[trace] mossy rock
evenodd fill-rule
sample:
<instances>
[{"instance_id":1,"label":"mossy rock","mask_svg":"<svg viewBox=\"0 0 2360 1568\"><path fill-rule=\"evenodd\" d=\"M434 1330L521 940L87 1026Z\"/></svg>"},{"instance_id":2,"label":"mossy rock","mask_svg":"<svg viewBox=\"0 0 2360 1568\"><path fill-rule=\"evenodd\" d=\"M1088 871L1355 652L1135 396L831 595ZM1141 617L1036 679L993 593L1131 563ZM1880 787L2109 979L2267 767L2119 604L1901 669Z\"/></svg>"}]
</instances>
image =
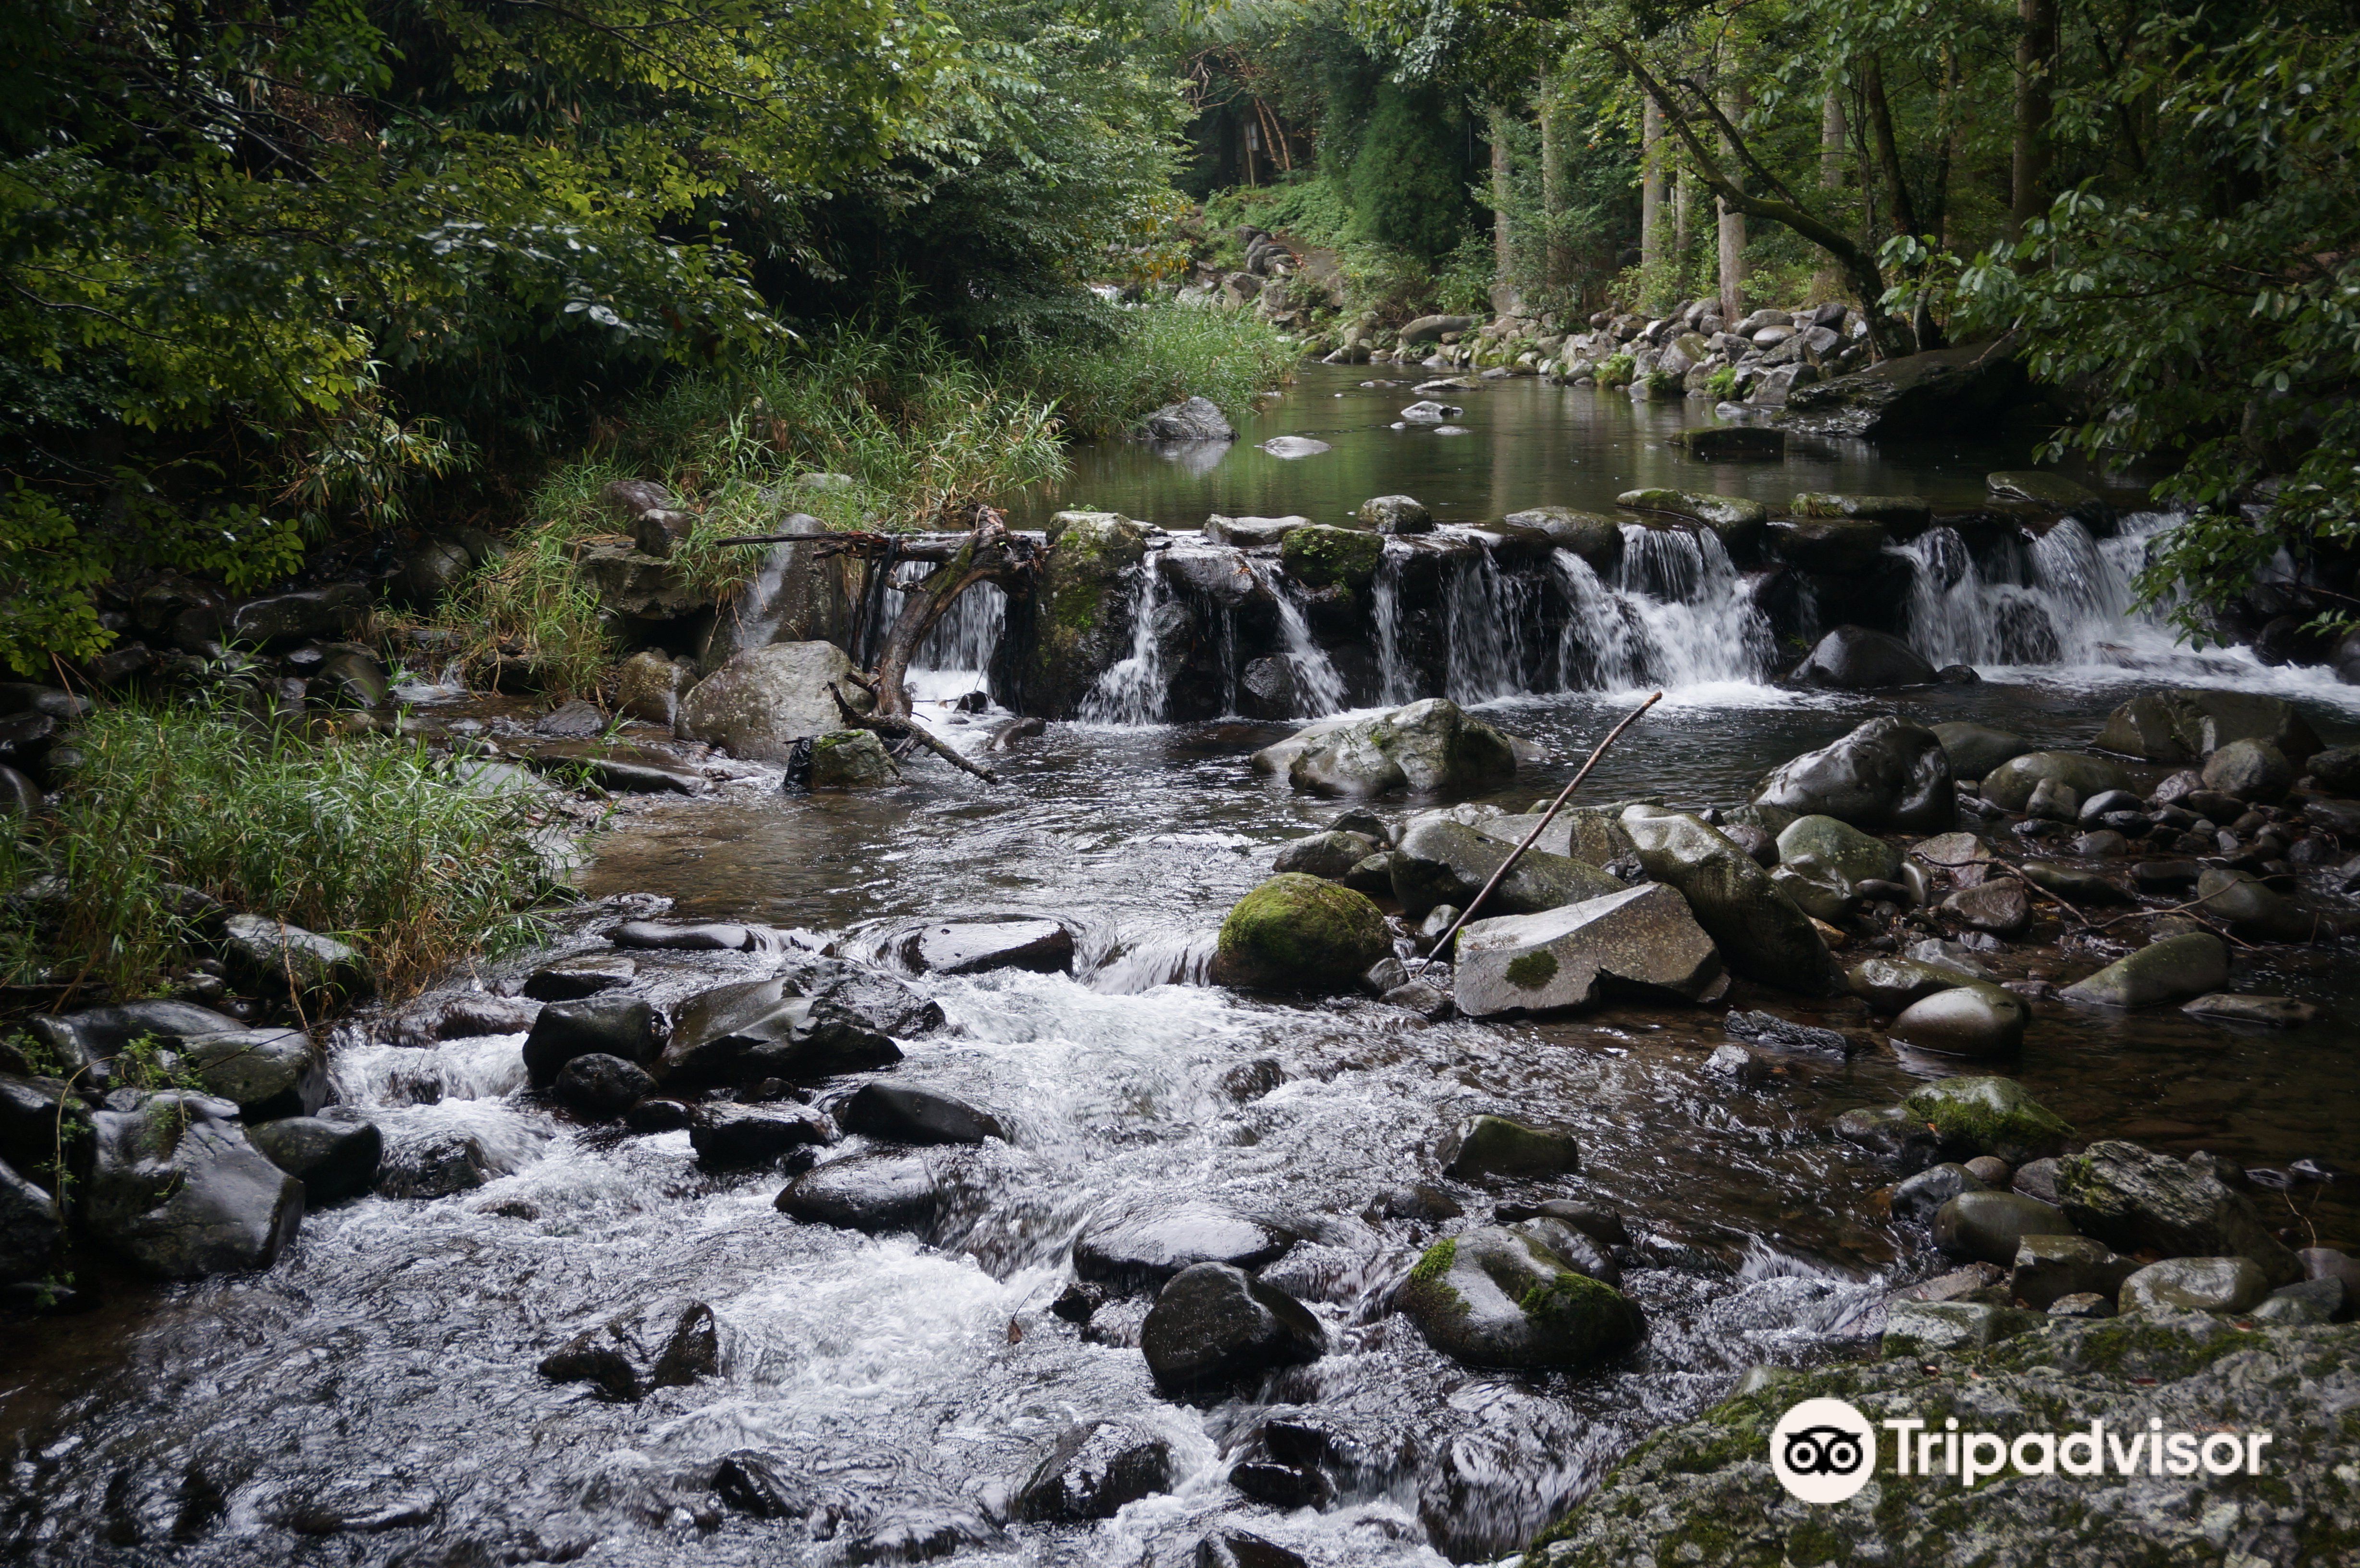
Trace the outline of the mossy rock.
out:
<instances>
[{"instance_id":1,"label":"mossy rock","mask_svg":"<svg viewBox=\"0 0 2360 1568\"><path fill-rule=\"evenodd\" d=\"M1355 591L1365 589L1372 581L1383 554L1383 537L1366 529L1314 525L1292 531L1280 544L1279 555L1289 574L1311 589L1338 586Z\"/></svg>"},{"instance_id":2,"label":"mossy rock","mask_svg":"<svg viewBox=\"0 0 2360 1568\"><path fill-rule=\"evenodd\" d=\"M2036 1102L2015 1080L1998 1076L1959 1076L1928 1083L1908 1096L1905 1104L1911 1115L1932 1125L1945 1148L1994 1155L2015 1165L2058 1154L2073 1133L2073 1127Z\"/></svg>"},{"instance_id":3,"label":"mossy rock","mask_svg":"<svg viewBox=\"0 0 2360 1568\"><path fill-rule=\"evenodd\" d=\"M1522 1177L1558 1175L1579 1169L1579 1145L1573 1135L1533 1127L1506 1117L1486 1114L1469 1118L1447 1138L1438 1155L1447 1175L1464 1181L1491 1176Z\"/></svg>"},{"instance_id":4,"label":"mossy rock","mask_svg":"<svg viewBox=\"0 0 2360 1568\"><path fill-rule=\"evenodd\" d=\"M1400 1307L1436 1349L1467 1365L1526 1368L1584 1367L1628 1348L1644 1334L1644 1320L1638 1308L1613 1287L1581 1273L1538 1241L1506 1228L1486 1225L1433 1245L1421 1256L1397 1298Z\"/></svg>"},{"instance_id":5,"label":"mossy rock","mask_svg":"<svg viewBox=\"0 0 2360 1568\"><path fill-rule=\"evenodd\" d=\"M893 762L879 735L868 730L839 730L822 735L813 739L810 788L816 790L872 788L892 782L899 777Z\"/></svg>"},{"instance_id":6,"label":"mossy rock","mask_svg":"<svg viewBox=\"0 0 2360 1568\"><path fill-rule=\"evenodd\" d=\"M1132 574L1145 557L1146 528L1113 512L1066 511L1052 517L1045 531L1051 547L1034 598L1030 641L1016 674L1023 711L1055 719L1076 713L1100 674L1128 652L1131 636L1128 610L1133 599Z\"/></svg>"},{"instance_id":7,"label":"mossy rock","mask_svg":"<svg viewBox=\"0 0 2360 1568\"><path fill-rule=\"evenodd\" d=\"M1221 925L1217 948L1217 977L1228 984L1313 993L1352 989L1360 975L1393 951L1382 916L1373 902L1359 892L1301 873L1283 873L1263 882L1237 901Z\"/></svg>"}]
</instances>

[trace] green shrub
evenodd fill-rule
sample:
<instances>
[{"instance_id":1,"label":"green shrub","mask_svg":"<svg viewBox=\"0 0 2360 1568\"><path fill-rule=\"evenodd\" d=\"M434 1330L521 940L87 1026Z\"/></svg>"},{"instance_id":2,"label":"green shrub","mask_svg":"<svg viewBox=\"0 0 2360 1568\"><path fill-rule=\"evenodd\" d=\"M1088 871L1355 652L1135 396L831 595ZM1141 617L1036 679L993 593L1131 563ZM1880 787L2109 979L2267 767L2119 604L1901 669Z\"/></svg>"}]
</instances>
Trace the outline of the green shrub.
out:
<instances>
[{"instance_id":1,"label":"green shrub","mask_svg":"<svg viewBox=\"0 0 2360 1568\"><path fill-rule=\"evenodd\" d=\"M1737 372L1735 365L1724 365L1712 371L1707 379L1706 387L1716 400L1728 400L1736 395Z\"/></svg>"},{"instance_id":2,"label":"green shrub","mask_svg":"<svg viewBox=\"0 0 2360 1568\"><path fill-rule=\"evenodd\" d=\"M987 363L995 376L1053 408L1064 432L1082 439L1120 434L1155 408L1189 396L1207 397L1234 419L1245 415L1255 397L1283 381L1297 352L1276 330L1251 313L1154 300L1131 308L1103 307L1087 327L1000 346Z\"/></svg>"},{"instance_id":3,"label":"green shrub","mask_svg":"<svg viewBox=\"0 0 2360 1568\"><path fill-rule=\"evenodd\" d=\"M1601 388L1620 388L1628 387L1633 378L1635 365L1633 356L1624 353L1617 353L1600 364L1595 373L1597 383Z\"/></svg>"},{"instance_id":4,"label":"green shrub","mask_svg":"<svg viewBox=\"0 0 2360 1568\"><path fill-rule=\"evenodd\" d=\"M418 746L374 736L321 741L249 723L226 709L123 705L95 712L74 736L82 760L68 777L56 809L7 847L12 886L43 872L56 880L0 941L0 954L24 975L39 966L56 981L99 985L122 996L151 994L202 945L167 885L193 888L236 910L265 914L349 942L364 952L381 985L396 990L422 980L464 953L496 953L540 938L543 926L531 909L551 890L524 797L472 793Z\"/></svg>"}]
</instances>

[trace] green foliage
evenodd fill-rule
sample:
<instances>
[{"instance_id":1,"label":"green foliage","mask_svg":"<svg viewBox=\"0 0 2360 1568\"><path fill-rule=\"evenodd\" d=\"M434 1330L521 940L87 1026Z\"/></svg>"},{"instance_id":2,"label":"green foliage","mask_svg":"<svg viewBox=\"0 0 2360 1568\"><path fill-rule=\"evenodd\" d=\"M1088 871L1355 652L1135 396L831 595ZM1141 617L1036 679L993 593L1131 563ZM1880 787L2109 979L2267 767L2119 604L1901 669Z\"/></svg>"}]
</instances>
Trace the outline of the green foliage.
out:
<instances>
[{"instance_id":1,"label":"green foliage","mask_svg":"<svg viewBox=\"0 0 2360 1568\"><path fill-rule=\"evenodd\" d=\"M1735 396L1737 376L1735 365L1724 365L1711 372L1707 380L1706 388L1716 400L1728 400Z\"/></svg>"},{"instance_id":2,"label":"green foliage","mask_svg":"<svg viewBox=\"0 0 2360 1568\"><path fill-rule=\"evenodd\" d=\"M1597 384L1602 388L1613 389L1629 387L1633 377L1636 364L1633 357L1628 354L1617 353L1600 364L1595 374Z\"/></svg>"},{"instance_id":3,"label":"green foliage","mask_svg":"<svg viewBox=\"0 0 2360 1568\"><path fill-rule=\"evenodd\" d=\"M1455 251L1467 231L1470 211L1463 164L1464 123L1438 93L1387 83L1381 85L1349 175L1354 237L1401 249L1430 262Z\"/></svg>"},{"instance_id":4,"label":"green foliage","mask_svg":"<svg viewBox=\"0 0 2360 1568\"><path fill-rule=\"evenodd\" d=\"M463 951L497 953L541 937L541 923L530 911L547 887L526 799L471 792L417 746L375 738L314 743L289 731L252 726L228 709L120 706L101 709L82 724L76 741L84 759L62 789L54 814L34 822L11 870L42 869L56 879L38 929L21 932L16 962L38 958L58 980L100 984L121 995L152 994L200 942L177 907L172 887L191 887L235 909L268 913L355 942L378 975L395 986L421 978Z\"/></svg>"},{"instance_id":5,"label":"green foliage","mask_svg":"<svg viewBox=\"0 0 2360 1568\"><path fill-rule=\"evenodd\" d=\"M1254 399L1284 380L1297 351L1253 313L1190 307L1158 299L1131 307L1098 306L1055 335L1037 334L989 345L987 366L992 377L1054 407L1058 426L1068 435L1097 439L1122 433L1156 408L1189 396L1206 396L1235 420L1248 412Z\"/></svg>"}]
</instances>

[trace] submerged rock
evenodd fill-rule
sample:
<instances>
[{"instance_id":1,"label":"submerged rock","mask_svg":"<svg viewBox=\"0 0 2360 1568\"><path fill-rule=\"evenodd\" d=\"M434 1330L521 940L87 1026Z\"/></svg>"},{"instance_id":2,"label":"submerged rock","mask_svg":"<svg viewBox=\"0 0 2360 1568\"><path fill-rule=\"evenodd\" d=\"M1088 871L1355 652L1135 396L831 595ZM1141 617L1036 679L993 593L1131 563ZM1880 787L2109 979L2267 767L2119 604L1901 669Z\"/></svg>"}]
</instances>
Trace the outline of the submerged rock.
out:
<instances>
[{"instance_id":1,"label":"submerged rock","mask_svg":"<svg viewBox=\"0 0 2360 1568\"><path fill-rule=\"evenodd\" d=\"M1218 941L1215 976L1222 983L1256 987L1306 991L1348 991L1355 989L1360 976L1392 951L1382 915L1366 896L1306 875L1286 873L1269 878L1237 902L1223 921Z\"/></svg>"},{"instance_id":2,"label":"submerged rock","mask_svg":"<svg viewBox=\"0 0 2360 1568\"><path fill-rule=\"evenodd\" d=\"M1283 743L1256 755L1255 765L1262 772L1284 771L1295 789L1328 795L1374 796L1403 789L1422 793L1474 791L1506 781L1518 768L1516 751L1506 736L1487 723L1469 716L1448 699L1432 697L1370 718L1321 727L1301 737L1302 746Z\"/></svg>"},{"instance_id":3,"label":"submerged rock","mask_svg":"<svg viewBox=\"0 0 2360 1568\"><path fill-rule=\"evenodd\" d=\"M2217 989L2229 978L2226 944L2212 933L2200 931L2163 938L2057 993L2062 1000L2092 1006L2132 1009L2181 1000Z\"/></svg>"},{"instance_id":4,"label":"submerged rock","mask_svg":"<svg viewBox=\"0 0 2360 1568\"><path fill-rule=\"evenodd\" d=\"M1613 1287L1578 1272L1537 1240L1502 1227L1480 1227L1435 1244L1421 1257L1400 1292L1400 1306L1435 1349L1468 1365L1520 1368L1579 1368L1618 1354L1639 1343L1645 1325L1638 1308Z\"/></svg>"},{"instance_id":5,"label":"submerged rock","mask_svg":"<svg viewBox=\"0 0 2360 1568\"><path fill-rule=\"evenodd\" d=\"M1648 877L1676 887L1732 971L1750 979L1806 994L1824 994L1832 985L1833 969L1826 946L1808 916L1771 881L1770 875L1739 846L1695 816L1635 806L1623 812L1622 822Z\"/></svg>"},{"instance_id":6,"label":"submerged rock","mask_svg":"<svg viewBox=\"0 0 2360 1568\"><path fill-rule=\"evenodd\" d=\"M1445 1174L1462 1181L1491 1177L1522 1178L1561 1174L1579 1169L1579 1147L1572 1134L1530 1127L1504 1116L1484 1114L1462 1121L1444 1140L1437 1155Z\"/></svg>"},{"instance_id":7,"label":"submerged rock","mask_svg":"<svg viewBox=\"0 0 2360 1568\"><path fill-rule=\"evenodd\" d=\"M2206 913L2228 925L2234 934L2252 941L2297 942L2310 939L2314 933L2316 920L2247 872L2223 867L2206 867L2201 874L2195 889Z\"/></svg>"},{"instance_id":8,"label":"submerged rock","mask_svg":"<svg viewBox=\"0 0 2360 1568\"><path fill-rule=\"evenodd\" d=\"M1079 1278L1131 1289L1158 1287L1185 1269L1211 1261L1255 1271L1284 1255L1295 1239L1284 1231L1215 1203L1190 1199L1166 1202L1144 1202L1090 1222L1075 1240L1072 1266Z\"/></svg>"},{"instance_id":9,"label":"submerged rock","mask_svg":"<svg viewBox=\"0 0 2360 1568\"><path fill-rule=\"evenodd\" d=\"M1470 1017L1585 1006L1598 999L1602 984L1618 983L1702 1001L1727 989L1721 953L1696 921L1680 894L1664 884L1651 884L1539 913L1475 920L1460 930L1455 949L1454 997L1459 1011Z\"/></svg>"},{"instance_id":10,"label":"submerged rock","mask_svg":"<svg viewBox=\"0 0 2360 1568\"><path fill-rule=\"evenodd\" d=\"M1012 968L1043 973L1070 973L1074 953L1073 931L1062 922L1051 920L1016 920L960 922L924 926L892 937L890 945L896 960L913 972L963 975Z\"/></svg>"},{"instance_id":11,"label":"submerged rock","mask_svg":"<svg viewBox=\"0 0 2360 1568\"><path fill-rule=\"evenodd\" d=\"M1185 1395L1212 1392L1250 1375L1318 1359L1327 1350L1327 1334L1316 1317L1295 1298L1229 1264L1204 1261L1181 1270L1162 1288L1141 1329L1141 1347L1158 1387Z\"/></svg>"},{"instance_id":12,"label":"submerged rock","mask_svg":"<svg viewBox=\"0 0 2360 1568\"><path fill-rule=\"evenodd\" d=\"M1870 721L1828 746L1790 760L1767 776L1754 795L1755 802L1800 815L1825 814L1863 829L1934 833L1950 827L1954 818L1954 797L1949 756L1931 732L1888 716Z\"/></svg>"}]
</instances>

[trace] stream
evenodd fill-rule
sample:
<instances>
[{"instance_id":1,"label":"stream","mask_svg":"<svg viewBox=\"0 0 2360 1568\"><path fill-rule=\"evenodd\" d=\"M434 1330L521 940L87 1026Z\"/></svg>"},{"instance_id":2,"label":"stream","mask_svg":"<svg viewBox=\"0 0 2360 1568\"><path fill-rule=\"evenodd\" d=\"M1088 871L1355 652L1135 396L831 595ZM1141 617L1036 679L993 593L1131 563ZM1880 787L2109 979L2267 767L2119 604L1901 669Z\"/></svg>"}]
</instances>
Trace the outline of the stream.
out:
<instances>
[{"instance_id":1,"label":"stream","mask_svg":"<svg viewBox=\"0 0 2360 1568\"><path fill-rule=\"evenodd\" d=\"M1288 1003L1202 985L1214 928L1285 844L1341 811L1249 773L1246 757L1295 726L1235 719L1146 724L1120 665L1092 712L1000 758L997 789L922 760L896 788L837 795L783 794L771 779L635 803L591 844L585 898L662 897L675 916L763 922L859 957L916 920L1054 915L1080 931L1074 973L919 977L952 1027L905 1044L898 1076L989 1108L1012 1137L961 1164L959 1225L938 1247L794 1223L772 1209L778 1174L700 1171L684 1132L629 1137L576 1122L525 1090L519 1034L400 1046L347 1026L332 1062L338 1093L399 1138L471 1132L502 1171L477 1191L426 1203L368 1197L310 1215L288 1258L268 1273L167 1289L111 1280L95 1312L21 1324L0 1381L0 1541L20 1563L828 1564L940 1550L964 1563L1185 1565L1212 1528L1242 1527L1324 1568L1496 1560L1560 1514L1646 1432L1716 1403L1748 1367L1856 1351L1885 1291L1945 1268L1874 1201L1891 1171L1825 1131L1833 1116L1956 1069L1938 1059L1793 1057L1783 1083L1744 1090L1703 1070L1722 1035L1716 1011L1621 1003L1572 1019L1438 1025L1360 997ZM2043 745L2079 746L2136 686L2217 683L2289 696L2332 746L2360 736L2360 691L2232 651L2195 654L2123 610L2125 560L2155 518L2102 544L2072 537L1993 583L1925 544L1912 630L1923 652L1979 666L1984 681L1878 699L1786 691L1762 679L1707 555L1594 576L1579 648L1513 649L1514 607L1470 589L1453 694L1547 749L1547 762L1487 799L1513 811L1554 791L1652 682L1668 693L1595 772L1581 799L1731 804L1766 769L1881 713L2001 724ZM1543 503L1600 507L1638 485L1719 487L1767 499L1819 488L1970 500L2020 452L1825 446L1776 463L1702 471L1660 443L1699 408L1514 380L1456 394L1467 436L1386 429L1409 387L1361 387L1370 373L1312 366L1222 450L1166 454L1126 444L1083 451L1052 506L1094 506L1185 530L1211 512L1338 519L1371 495L1415 494L1448 526ZM2319 1002L2321 1021L2288 1031L2234 1031L2167 1010L2115 1018L2040 1004L2015 1076L2086 1134L2279 1166L2303 1156L2360 1170L2360 973L2322 947L2245 959L2233 985ZM1499 1202L1582 1196L1621 1210L1635 1239L1625 1281L1650 1330L1628 1359L1583 1376L1481 1372L1437 1355L1387 1301L1437 1226L1384 1214L1382 1193L1437 1182L1476 1221ZM1207 1406L1159 1395L1135 1344L1145 1300L1109 1302L1085 1331L1052 1314L1076 1234L1095 1219L1218 1203L1301 1237L1262 1277L1305 1300L1328 1331L1328 1355ZM1003 1524L1009 1497L1060 1432L1111 1418L1169 1442L1174 1485L1095 1525ZM718 1320L719 1374L617 1404L535 1373L555 1345L611 1323L650 1352L691 1301ZM1478 1110L1568 1127L1581 1142L1578 1176L1480 1187L1438 1181L1435 1145ZM1246 1499L1226 1479L1271 1417L1317 1424L1343 1461L1333 1502L1288 1511ZM938 637L914 685L938 702L978 688L995 623L983 598ZM770 1520L715 1500L714 1463L749 1451L803 1489L808 1516ZM640 969L660 998L762 969L766 953L647 953ZM1731 1001L1840 1029L1868 1023L1857 1001L1807 1001L1740 985ZM2360 1242L2360 1211L2344 1181L2300 1198L2322 1243ZM2038 601L2058 636L2038 660L2005 637L2007 604ZM1334 451L1289 463L1253 448L1273 433L1317 436ZM944 711L934 722L955 745L979 745L994 718ZM519 980L547 952L453 978L453 989ZM1582 672L1581 690L1532 690L1535 664ZM1994 955L2002 979L2042 973L2030 951Z\"/></svg>"}]
</instances>

